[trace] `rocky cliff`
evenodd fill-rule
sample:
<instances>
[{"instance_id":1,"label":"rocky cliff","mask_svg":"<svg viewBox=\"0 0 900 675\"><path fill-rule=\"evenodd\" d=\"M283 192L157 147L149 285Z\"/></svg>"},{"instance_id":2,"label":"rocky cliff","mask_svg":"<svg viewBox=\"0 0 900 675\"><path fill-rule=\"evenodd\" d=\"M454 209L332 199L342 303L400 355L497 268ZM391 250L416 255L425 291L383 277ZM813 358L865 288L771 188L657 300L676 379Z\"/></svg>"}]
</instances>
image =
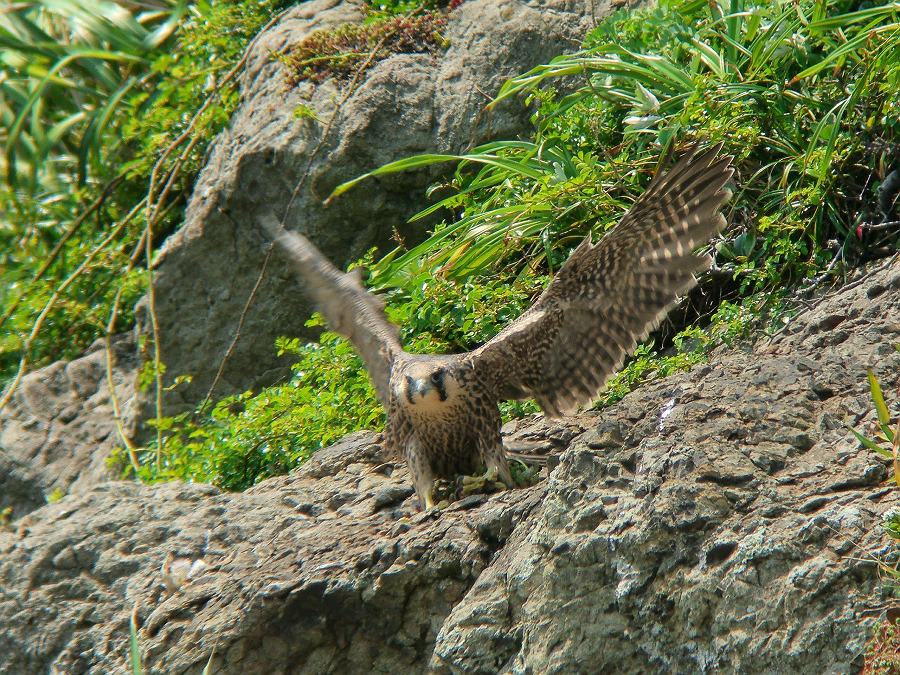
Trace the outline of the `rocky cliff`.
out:
<instances>
[{"instance_id":1,"label":"rocky cliff","mask_svg":"<svg viewBox=\"0 0 900 675\"><path fill-rule=\"evenodd\" d=\"M467 498L440 512L418 513L405 468L385 460L373 434L361 433L319 453L295 474L268 480L243 494L226 494L205 485L108 483L34 511L0 535L0 672L122 672L127 666L129 616L135 612L145 665L150 672L200 673L209 661L218 673L453 672L653 672L838 673L858 671L868 628L879 613L882 584L876 559L886 546L878 523L900 500L882 461L854 441L845 425L863 425L872 416L864 369L871 365L889 391L899 383L900 357L893 345L900 330L900 264L894 263L823 300L782 334L719 355L688 373L648 384L608 409L551 425L536 417L507 429L511 443L544 443L562 451L559 465L535 487ZM183 584L160 569L171 558L206 564Z\"/></svg>"},{"instance_id":2,"label":"rocky cliff","mask_svg":"<svg viewBox=\"0 0 900 675\"><path fill-rule=\"evenodd\" d=\"M856 443L847 425L865 426L873 419L865 372L871 366L889 393L899 384L900 264L895 261L821 299L782 333L723 351L690 372L647 384L612 407L551 424L537 416L504 430L512 445L526 442L559 452L559 462L533 487L465 498L442 511L418 512L406 468L383 457L376 433L360 433L316 454L303 468L237 495L191 484L142 485L110 480L105 462L117 434L101 345L71 363L58 363L28 376L0 418L0 511L10 508L11 523L0 527L0 673L115 673L128 671L129 623L134 616L146 673L215 673L728 672L844 673L858 670L869 627L881 612L884 589L877 561L888 549L878 523L900 500L883 461ZM558 0L468 0L450 19L446 54L394 56L376 65L349 97L329 81L308 90L287 88L270 54L319 29L359 18L359 3L316 0L297 7L259 41L247 64L241 107L198 181L184 228L166 244L155 276L167 373L193 373L195 382L169 403L187 407L206 393L261 269L263 256L251 220L264 208L288 214L288 224L307 232L339 263L387 241L390 227L422 206L418 196L431 175L401 175L381 182L362 200L346 199L327 209L319 201L334 185L386 161L417 152L451 152L526 128L526 111L508 108L486 116L478 89L564 51L589 23L593 3ZM271 380L280 370L271 348L275 334L301 331L307 313L288 274L265 275L238 344L219 384L221 394ZM116 342L113 382L127 433L136 421L134 340ZM300 104L314 108L320 123L293 116Z\"/></svg>"}]
</instances>

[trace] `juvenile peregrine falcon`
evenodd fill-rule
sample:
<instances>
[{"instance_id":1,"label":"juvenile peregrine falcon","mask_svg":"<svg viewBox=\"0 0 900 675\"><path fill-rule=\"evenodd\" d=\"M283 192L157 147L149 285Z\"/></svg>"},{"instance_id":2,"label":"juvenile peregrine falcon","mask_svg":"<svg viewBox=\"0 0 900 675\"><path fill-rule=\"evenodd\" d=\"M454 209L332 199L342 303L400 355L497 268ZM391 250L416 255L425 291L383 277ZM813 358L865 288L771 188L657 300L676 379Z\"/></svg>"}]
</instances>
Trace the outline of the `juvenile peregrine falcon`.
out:
<instances>
[{"instance_id":1,"label":"juvenile peregrine falcon","mask_svg":"<svg viewBox=\"0 0 900 675\"><path fill-rule=\"evenodd\" d=\"M437 356L404 352L395 326L385 318L383 301L364 289L358 276L338 271L305 236L285 231L273 218L264 219L263 227L294 264L310 295L332 329L350 339L363 358L379 398L387 410L385 440L390 449L404 453L418 497L426 509L433 505L433 479L475 474L485 466L511 488L513 484L501 439L500 400L534 398L547 416L557 417L591 401L636 345L660 322L679 297L696 284L694 274L709 267L710 257L692 254L726 224L719 210L732 194L724 186L733 173L730 157L719 157L721 144L707 150L690 152L666 173L660 173L614 228L595 244L589 235L574 251L533 306L490 341L472 352Z\"/></svg>"}]
</instances>

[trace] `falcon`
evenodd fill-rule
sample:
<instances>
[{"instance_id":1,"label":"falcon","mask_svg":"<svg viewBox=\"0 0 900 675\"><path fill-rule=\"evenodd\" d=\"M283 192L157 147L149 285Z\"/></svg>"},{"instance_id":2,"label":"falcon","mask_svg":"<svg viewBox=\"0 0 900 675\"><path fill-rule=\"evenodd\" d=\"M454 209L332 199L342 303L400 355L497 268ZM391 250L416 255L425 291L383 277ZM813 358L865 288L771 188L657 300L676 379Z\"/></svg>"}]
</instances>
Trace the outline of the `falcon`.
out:
<instances>
[{"instance_id":1,"label":"falcon","mask_svg":"<svg viewBox=\"0 0 900 675\"><path fill-rule=\"evenodd\" d=\"M646 190L612 229L595 244L588 233L532 306L482 347L466 353L430 355L407 353L400 344L398 328L387 320L382 300L365 289L358 274L341 272L303 235L285 230L271 215L262 219L262 226L299 274L307 292L332 330L348 338L360 354L387 415L384 439L389 450L405 456L417 496L426 510L434 505L434 480L474 475L487 469L487 474L499 477L510 488L514 486L501 437L500 401L533 398L548 417L562 416L591 401L624 360L696 282L695 274L710 267L709 255L694 255L694 249L705 244L726 225L720 209L732 194L725 186L732 175L731 156L720 156L721 144L706 150L692 149L667 172L658 172Z\"/></svg>"}]
</instances>

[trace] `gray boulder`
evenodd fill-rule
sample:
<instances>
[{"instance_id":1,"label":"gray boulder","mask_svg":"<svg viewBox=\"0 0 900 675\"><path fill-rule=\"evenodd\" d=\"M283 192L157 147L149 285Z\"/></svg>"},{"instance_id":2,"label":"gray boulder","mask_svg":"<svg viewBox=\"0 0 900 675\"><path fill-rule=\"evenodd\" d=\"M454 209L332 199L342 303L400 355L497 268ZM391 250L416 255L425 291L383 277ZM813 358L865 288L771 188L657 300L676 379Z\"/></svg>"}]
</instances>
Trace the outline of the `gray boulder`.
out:
<instances>
[{"instance_id":1,"label":"gray boulder","mask_svg":"<svg viewBox=\"0 0 900 675\"><path fill-rule=\"evenodd\" d=\"M70 362L60 361L25 376L10 402L0 413L0 511L9 507L14 518L45 503L46 498L72 492L81 492L111 478L115 472L105 462L114 446L120 445L106 378L106 350L102 340L94 344L85 356ZM133 435L134 416L130 414L136 370L134 342L126 335L113 341L113 382L123 417L124 431Z\"/></svg>"},{"instance_id":2,"label":"gray boulder","mask_svg":"<svg viewBox=\"0 0 900 675\"><path fill-rule=\"evenodd\" d=\"M424 187L451 166L376 179L325 207L322 202L336 185L388 162L418 153L456 153L494 138L514 138L529 128L529 111L516 101L486 113L483 107L506 79L577 45L589 22L591 3L556 0L470 0L452 12L446 31L449 48L436 54L397 54L375 64L350 94L333 81L287 89L282 65L270 55L288 48L315 31L362 20L361 1L312 0L297 7L260 39L249 59L241 85L243 100L226 132L220 136L195 188L182 229L167 241L158 261L155 283L163 359L168 379L190 373L194 382L167 396L173 411L197 404L206 394L235 335L244 306L262 272L263 242L255 221L260 214L273 211L287 226L305 231L337 265L344 266L374 246L388 246L396 227L414 239L423 229L403 230L404 221L423 207ZM273 260L243 321L240 339L227 362L214 395L221 396L272 382L287 372L285 363L276 358L273 340L280 335L309 335L304 325L311 311L299 285L277 260ZM294 112L301 104L314 109L318 120L296 118ZM140 312L143 335L150 336L145 301Z\"/></svg>"},{"instance_id":3,"label":"gray boulder","mask_svg":"<svg viewBox=\"0 0 900 675\"><path fill-rule=\"evenodd\" d=\"M324 451L294 475L272 479L241 495L224 494L209 486L170 484L154 487L110 482L83 496L69 497L18 522L18 531L0 536L0 673L52 672L123 672L126 666L128 626L132 610L138 619L146 672L200 673L213 654L214 672L254 673L301 672L415 672L424 667L442 620L487 566L512 529L540 499L542 488L512 492L491 499L476 497L441 514L416 514L406 472L384 461L372 434L362 433ZM209 566L171 594L163 587L160 569L169 553L188 561L203 560Z\"/></svg>"},{"instance_id":4,"label":"gray boulder","mask_svg":"<svg viewBox=\"0 0 900 675\"><path fill-rule=\"evenodd\" d=\"M884 591L876 559L892 546L878 528L884 513L900 507L900 496L881 458L857 445L845 425L869 426L873 419L864 368L872 366L888 393L900 383L900 355L892 348L900 328L900 264L895 263L821 301L779 336L719 354L690 372L649 383L614 406L556 424L537 417L508 425L507 443L563 450L557 468L535 487L466 498L442 512L417 513L406 469L383 458L375 435L361 432L318 454L294 474L268 480L240 495L200 485L107 483L36 510L0 534L0 673L126 671L129 617L134 613L146 672L200 673L210 660L217 673L440 673L647 672L838 673L856 671Z\"/></svg>"}]
</instances>

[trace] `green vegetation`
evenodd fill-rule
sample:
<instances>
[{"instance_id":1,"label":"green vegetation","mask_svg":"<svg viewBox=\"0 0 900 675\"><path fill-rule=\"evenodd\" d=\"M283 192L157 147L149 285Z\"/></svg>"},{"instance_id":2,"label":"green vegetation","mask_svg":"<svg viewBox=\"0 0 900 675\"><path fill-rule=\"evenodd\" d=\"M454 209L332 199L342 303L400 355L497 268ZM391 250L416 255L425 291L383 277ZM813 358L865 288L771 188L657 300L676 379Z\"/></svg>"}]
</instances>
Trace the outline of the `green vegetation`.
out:
<instances>
[{"instance_id":1,"label":"green vegetation","mask_svg":"<svg viewBox=\"0 0 900 675\"><path fill-rule=\"evenodd\" d=\"M437 268L451 277L466 277L515 264L524 269L546 255L552 269L587 231L606 231L652 177L658 157L694 140L722 141L737 158L739 191L731 215L733 236L719 245L720 260L741 280L741 294L793 284L813 276L834 260L857 262L866 255L866 242L857 236L857 226L881 219L872 209L875 185L890 166L900 122L897 4L839 15L848 2L750 5L734 0L727 7L700 2L668 2L655 9L616 13L588 36L585 51L561 57L505 84L497 100L524 92L538 104L533 141L490 143L460 158L429 156L405 159L372 172L378 174L461 158L461 171L448 186L451 194L413 219L446 207L462 215L415 249L394 251L372 269L376 287L400 286ZM551 87L558 78L575 76L588 80L584 86L562 97ZM337 187L338 196L359 180Z\"/></svg>"},{"instance_id":2,"label":"green vegetation","mask_svg":"<svg viewBox=\"0 0 900 675\"><path fill-rule=\"evenodd\" d=\"M867 649L863 671L863 675L891 675L900 671L900 628L895 622L885 619L876 626L874 636Z\"/></svg>"},{"instance_id":3,"label":"green vegetation","mask_svg":"<svg viewBox=\"0 0 900 675\"><path fill-rule=\"evenodd\" d=\"M851 431L860 444L892 462L894 482L900 487L900 460L897 455L900 444L900 418L893 420L880 383L872 369L868 369L867 376L876 418L865 429L866 433L851 427ZM866 651L864 673L886 674L897 672L900 665L900 630L897 623L896 611L889 610L887 614L875 627ZM892 546L890 554L877 556L874 560L887 578L893 580L893 595L897 593L900 574L897 563L897 548ZM883 514L882 531L895 542L900 541L900 511L892 509ZM894 345L895 349L900 350L900 345Z\"/></svg>"},{"instance_id":4,"label":"green vegetation","mask_svg":"<svg viewBox=\"0 0 900 675\"><path fill-rule=\"evenodd\" d=\"M132 322L131 307L147 288L147 264L157 243L179 225L183 206L210 140L224 126L237 102L237 91L231 70L238 62L247 43L287 0L249 0L234 3L163 0L142 4L74 0L64 3L45 1L14 4L0 14L0 107L4 181L0 189L0 273L0 381L55 359L73 357L108 330L123 330Z\"/></svg>"},{"instance_id":5,"label":"green vegetation","mask_svg":"<svg viewBox=\"0 0 900 675\"><path fill-rule=\"evenodd\" d=\"M297 45L278 56L286 66L287 85L294 86L303 81L318 83L330 78L343 82L361 78L369 67L393 54L404 53L430 53L447 43L441 34L446 25L448 11L437 9L418 12L413 8L406 14L398 16L384 10L364 24L346 24L333 30L317 30Z\"/></svg>"},{"instance_id":6,"label":"green vegetation","mask_svg":"<svg viewBox=\"0 0 900 675\"><path fill-rule=\"evenodd\" d=\"M888 609L886 616L876 624L867 646L863 673L874 675L889 675L900 671L900 629L896 609ZM890 555L876 560L885 577L893 581L893 595L896 595L900 578L897 561L897 549L895 544ZM893 509L883 514L882 527L884 533L896 543L900 543L900 511Z\"/></svg>"},{"instance_id":7,"label":"green vegetation","mask_svg":"<svg viewBox=\"0 0 900 675\"><path fill-rule=\"evenodd\" d=\"M900 82L898 3L871 6L842 0L752 4L739 0L663 0L656 8L618 11L587 36L584 47L509 81L498 99L518 96L534 107L534 134L529 140L492 142L461 156L424 155L372 170L372 175L455 161L454 175L428 192L436 201L412 220L443 216L422 244L365 260L371 287L383 292L408 348L424 352L466 350L482 344L531 303L583 235L601 235L619 219L665 159L697 141L723 141L738 168L727 233L715 245L717 269L700 283L712 300L638 350L626 368L610 382L599 404L613 403L645 380L692 367L717 346L743 338L751 328L777 326L794 288L838 282L849 267L897 248L875 194L896 160ZM283 0L243 0L234 3L157 1L154 12L130 13L131 2L113 6L86 32L67 31L49 2L16 5L0 17L0 40L12 55L0 64L7 180L0 199L15 223L0 224L0 377L11 378L20 368L78 354L91 340L129 326L131 305L146 289L154 247L181 222L183 203L210 140L227 120L237 101L234 78L249 39L287 3ZM381 425L382 414L358 358L347 343L326 331L316 345L283 338L276 348L298 358L289 383L224 399L192 414L155 420L159 435L149 446L120 454L128 472L148 481L182 477L240 490L267 476L288 470L348 431ZM396 1L373 4L368 22L316 35L279 57L289 78L318 82L328 76L351 81L383 51L432 51L442 45L442 20L457 3ZM165 364L149 362L144 384L156 388ZM352 199L359 178L337 189L331 199ZM507 418L536 410L527 403L506 406ZM315 120L315 111L301 106L296 116Z\"/></svg>"},{"instance_id":8,"label":"green vegetation","mask_svg":"<svg viewBox=\"0 0 900 675\"><path fill-rule=\"evenodd\" d=\"M876 414L876 421L873 425L872 436L868 436L855 428L850 429L861 445L884 457L893 461L894 480L900 487L900 458L898 458L898 447L900 447L900 418L896 423L892 423L890 412L886 403L879 381L870 367L867 372L870 391ZM900 531L891 527L887 527L888 532L893 536L900 538Z\"/></svg>"},{"instance_id":9,"label":"green vegetation","mask_svg":"<svg viewBox=\"0 0 900 675\"><path fill-rule=\"evenodd\" d=\"M536 104L534 139L494 142L462 156L418 156L373 170L372 175L417 168L441 161L458 161L453 179L430 190L441 198L413 219L420 220L442 210L449 215L425 242L409 250L400 247L379 260L368 259L369 285L385 292L390 317L403 327L403 338L409 349L426 352L471 349L489 338L529 305L582 236L610 228L655 172L659 156L696 139L722 140L737 157L739 188L730 217L732 228L716 248L725 301L664 344L641 346L627 367L611 380L598 403L611 404L645 380L692 367L714 347L744 337L753 326L778 325L787 288L810 279L838 278L847 265L866 259L868 242L857 235L860 225L880 218L867 208L890 163L890 140L896 132L897 26L894 6L854 12L848 3L751 6L671 2L652 9L618 12L589 35L583 52L563 57L507 83L501 98L523 91ZM141 450L143 478L191 477L238 489L275 472L286 470L347 431L379 425L382 414L356 356L344 341L327 332L317 346L284 341L279 346L299 356L290 383L220 401L210 413L158 421L169 435L158 467L156 445ZM585 84L563 97L550 86L563 75L580 77ZM331 199L353 198L352 188L362 177L337 189ZM531 403L509 405L506 416L535 411Z\"/></svg>"}]
</instances>

